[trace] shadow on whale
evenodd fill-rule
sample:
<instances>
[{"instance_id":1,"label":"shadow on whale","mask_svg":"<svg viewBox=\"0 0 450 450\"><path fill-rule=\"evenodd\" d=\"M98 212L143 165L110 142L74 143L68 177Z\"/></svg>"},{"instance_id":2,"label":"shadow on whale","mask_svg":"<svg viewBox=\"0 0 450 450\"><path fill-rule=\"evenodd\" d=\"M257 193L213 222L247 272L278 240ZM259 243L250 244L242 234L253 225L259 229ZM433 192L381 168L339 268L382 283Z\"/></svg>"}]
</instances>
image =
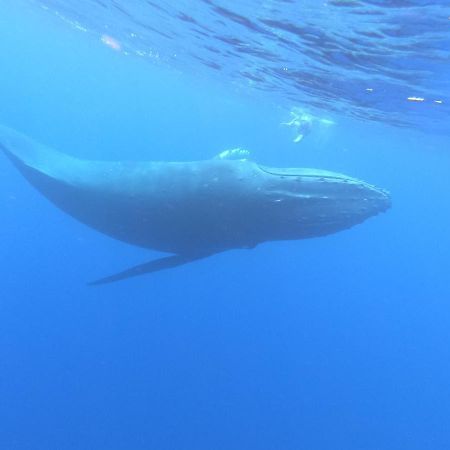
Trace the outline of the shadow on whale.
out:
<instances>
[{"instance_id":1,"label":"shadow on whale","mask_svg":"<svg viewBox=\"0 0 450 450\"><path fill-rule=\"evenodd\" d=\"M327 235L350 227L390 208L390 197L387 191L341 174L322 170L302 168L275 168L263 166L248 160L215 159L189 162L116 162L80 160L44 146L9 128L0 127L0 148L30 183L59 208L85 224L111 237L131 244L173 254L90 283L91 285L102 284L174 267L230 249L252 248L265 241L302 239Z\"/></svg>"}]
</instances>

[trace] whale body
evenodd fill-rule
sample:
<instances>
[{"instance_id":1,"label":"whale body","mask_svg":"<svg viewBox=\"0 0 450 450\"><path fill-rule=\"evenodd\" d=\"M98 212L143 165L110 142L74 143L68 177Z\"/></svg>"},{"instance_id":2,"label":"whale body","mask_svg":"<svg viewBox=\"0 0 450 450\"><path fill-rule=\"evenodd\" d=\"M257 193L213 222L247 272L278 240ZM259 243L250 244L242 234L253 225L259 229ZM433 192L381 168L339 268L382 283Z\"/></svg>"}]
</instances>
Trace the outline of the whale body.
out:
<instances>
[{"instance_id":1,"label":"whale body","mask_svg":"<svg viewBox=\"0 0 450 450\"><path fill-rule=\"evenodd\" d=\"M252 248L265 241L302 239L327 235L356 225L390 207L390 194L386 191L351 177L328 171L304 168L275 168L263 166L249 160L212 159L203 161L175 162L90 161L78 159L47 147L9 128L0 127L0 148L30 183L59 208L85 224L105 234L130 244L173 254L97 281L92 284L100 284L172 267L231 249Z\"/></svg>"}]
</instances>

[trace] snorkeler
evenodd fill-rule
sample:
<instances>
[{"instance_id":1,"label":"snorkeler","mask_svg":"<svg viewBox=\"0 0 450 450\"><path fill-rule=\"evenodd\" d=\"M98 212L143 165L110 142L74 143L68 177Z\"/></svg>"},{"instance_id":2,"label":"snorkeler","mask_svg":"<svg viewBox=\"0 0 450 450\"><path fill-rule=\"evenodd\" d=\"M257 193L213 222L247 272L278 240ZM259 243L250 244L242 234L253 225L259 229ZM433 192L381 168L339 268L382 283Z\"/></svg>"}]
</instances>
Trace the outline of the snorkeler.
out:
<instances>
[{"instance_id":1,"label":"snorkeler","mask_svg":"<svg viewBox=\"0 0 450 450\"><path fill-rule=\"evenodd\" d=\"M309 114L299 108L295 107L290 111L291 119L289 122L284 122L280 124L283 125L294 128L295 134L293 141L295 143L299 143L311 132L312 128L314 122L318 122L324 125L331 125L335 123L328 119L322 119Z\"/></svg>"},{"instance_id":2,"label":"snorkeler","mask_svg":"<svg viewBox=\"0 0 450 450\"><path fill-rule=\"evenodd\" d=\"M303 138L311 132L313 119L309 114L304 113L300 113L295 109L290 112L292 119L288 122L281 123L281 124L290 127L294 127L296 134L293 140L294 144L303 140Z\"/></svg>"}]
</instances>

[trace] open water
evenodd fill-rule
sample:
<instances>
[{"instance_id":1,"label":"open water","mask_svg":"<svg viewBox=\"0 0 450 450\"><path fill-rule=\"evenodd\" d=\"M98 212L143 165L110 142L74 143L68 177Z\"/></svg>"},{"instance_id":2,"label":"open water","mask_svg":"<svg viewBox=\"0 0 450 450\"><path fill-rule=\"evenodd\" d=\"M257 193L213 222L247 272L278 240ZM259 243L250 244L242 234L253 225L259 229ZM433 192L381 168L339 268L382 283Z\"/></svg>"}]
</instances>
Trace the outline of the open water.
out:
<instances>
[{"instance_id":1,"label":"open water","mask_svg":"<svg viewBox=\"0 0 450 450\"><path fill-rule=\"evenodd\" d=\"M280 167L314 167L348 174L390 190L393 203L389 211L341 233L311 240L266 243L254 249L229 251L182 267L96 288L86 286L86 282L161 255L115 241L67 217L33 189L3 156L0 160L0 448L7 450L223 450L445 450L450 448L450 208L450 7L448 2L416 0L329 0L189 0L0 0L0 123L69 154L83 158L178 161L208 159L229 148L244 147L257 162ZM312 117L311 127L299 143L295 129L282 124L292 120L292 112Z\"/></svg>"}]
</instances>

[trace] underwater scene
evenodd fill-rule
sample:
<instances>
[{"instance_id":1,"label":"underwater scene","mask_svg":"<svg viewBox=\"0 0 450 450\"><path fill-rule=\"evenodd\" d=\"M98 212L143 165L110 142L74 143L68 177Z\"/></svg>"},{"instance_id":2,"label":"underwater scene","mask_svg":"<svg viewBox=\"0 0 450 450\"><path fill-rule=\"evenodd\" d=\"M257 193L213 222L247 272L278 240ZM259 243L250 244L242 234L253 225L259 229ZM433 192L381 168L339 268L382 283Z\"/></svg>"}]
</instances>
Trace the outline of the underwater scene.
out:
<instances>
[{"instance_id":1,"label":"underwater scene","mask_svg":"<svg viewBox=\"0 0 450 450\"><path fill-rule=\"evenodd\" d=\"M449 1L389 0L0 0L0 449L11 450L445 450L450 448L450 108L450 5Z\"/></svg>"}]
</instances>

